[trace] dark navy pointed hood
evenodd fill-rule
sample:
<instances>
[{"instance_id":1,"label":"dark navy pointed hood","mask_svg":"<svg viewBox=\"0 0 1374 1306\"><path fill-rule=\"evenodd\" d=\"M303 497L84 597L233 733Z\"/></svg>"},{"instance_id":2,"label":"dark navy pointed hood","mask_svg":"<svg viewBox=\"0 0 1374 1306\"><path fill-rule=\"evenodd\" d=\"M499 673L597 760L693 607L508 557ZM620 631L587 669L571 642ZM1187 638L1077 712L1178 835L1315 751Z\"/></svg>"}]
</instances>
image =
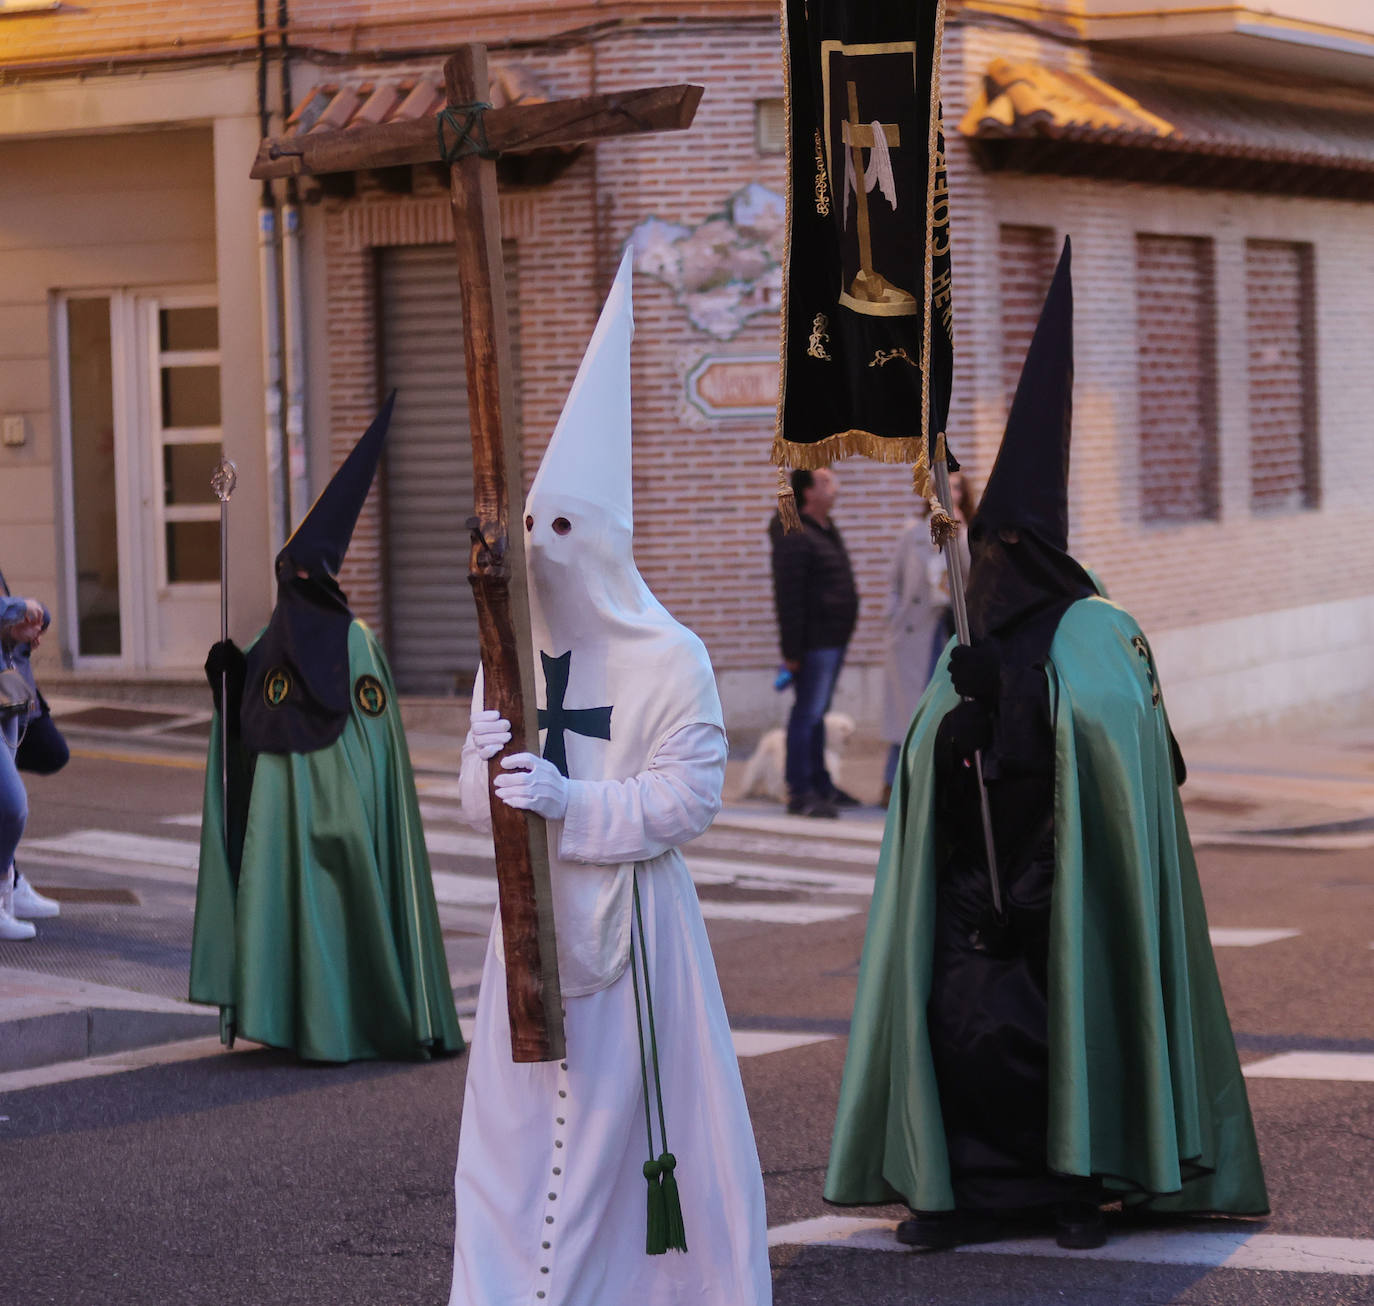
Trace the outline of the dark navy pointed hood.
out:
<instances>
[{"instance_id":1,"label":"dark navy pointed hood","mask_svg":"<svg viewBox=\"0 0 1374 1306\"><path fill-rule=\"evenodd\" d=\"M1065 552L1068 546L1068 481L1073 389L1073 302L1070 241L1066 238L1017 386L999 451L977 512L986 529L1033 530L1046 544Z\"/></svg>"},{"instance_id":2,"label":"dark navy pointed hood","mask_svg":"<svg viewBox=\"0 0 1374 1306\"><path fill-rule=\"evenodd\" d=\"M969 535L971 558L967 595L971 629L975 642L993 636L1020 662L1033 663L1044 657L1060 617L1071 603L1096 592L1090 578L1068 552L1068 483L1073 387L1073 304L1070 241L1066 239L1019 379L1002 442Z\"/></svg>"},{"instance_id":3,"label":"dark navy pointed hood","mask_svg":"<svg viewBox=\"0 0 1374 1306\"><path fill-rule=\"evenodd\" d=\"M278 554L276 567L280 578L288 561L293 571L299 569L315 574L321 570L335 577L341 568L356 522L376 476L397 393L393 390L367 430L347 456Z\"/></svg>"},{"instance_id":4,"label":"dark navy pointed hood","mask_svg":"<svg viewBox=\"0 0 1374 1306\"><path fill-rule=\"evenodd\" d=\"M356 522L375 478L395 401L394 390L364 435L359 440L276 557L277 602L267 628L247 653L246 681L240 719L243 742L251 753L308 753L330 745L341 736L353 708L349 645L353 616L335 578L342 565Z\"/></svg>"}]
</instances>

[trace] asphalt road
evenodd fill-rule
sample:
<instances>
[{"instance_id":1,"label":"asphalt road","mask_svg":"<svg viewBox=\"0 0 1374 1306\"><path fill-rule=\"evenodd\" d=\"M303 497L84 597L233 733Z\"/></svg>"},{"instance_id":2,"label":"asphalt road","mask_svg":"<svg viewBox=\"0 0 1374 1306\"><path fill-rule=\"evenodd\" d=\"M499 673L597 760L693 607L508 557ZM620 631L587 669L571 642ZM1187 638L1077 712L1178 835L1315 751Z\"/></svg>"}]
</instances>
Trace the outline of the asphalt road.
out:
<instances>
[{"instance_id":1,"label":"asphalt road","mask_svg":"<svg viewBox=\"0 0 1374 1306\"><path fill-rule=\"evenodd\" d=\"M129 1306L141 1304L441 1306L447 1299L454 1211L451 1187L466 1059L411 1065L304 1066L277 1052L243 1049L112 1074L0 1093L0 1301L7 1306ZM1164 1244L1193 1248L1199 1232L1263 1236L1291 1249L1302 1239L1345 1239L1365 1273L1298 1272L1280 1254L1273 1270L1052 1256L1048 1240L1028 1253L988 1249L924 1255L894 1250L881 1232L859 1249L818 1242L773 1248L778 1306L1108 1304L1374 1303L1374 1082L1350 1077L1374 1060L1374 869L1369 851L1214 850L1199 855L1213 927L1295 930L1298 934L1253 946L1220 946L1217 960L1244 1062L1306 1052L1347 1054L1343 1078L1255 1078L1248 1081L1275 1214L1261 1226L1232 1222L1166 1228ZM702 901L721 905L708 923L733 1027L811 1035L820 1041L741 1058L763 1168L772 1229L827 1215L896 1218L900 1210L831 1211L820 1196L867 905L843 877L862 873L863 842L827 842L799 861L796 838L738 833L711 834L703 856L744 866L787 863L837 875L828 886L706 875ZM62 776L32 785L34 842L82 829L194 839L165 819L197 810L203 778L195 767L78 757ZM62 918L63 939L97 927L112 936L142 910L159 913L158 949L143 945L146 964L172 970L189 937L190 884L169 875L145 880L138 866L48 852L29 871L40 884L126 888L137 903L69 903ZM459 968L480 944L470 910L445 908L452 960ZM481 857L457 856L435 863L467 876L491 874ZM443 828L442 796L429 802L427 825ZM1120 1252L1141 1235L1119 1230L1110 1246ZM0 965L25 965L14 947L0 954ZM800 923L813 908L830 918Z\"/></svg>"}]
</instances>

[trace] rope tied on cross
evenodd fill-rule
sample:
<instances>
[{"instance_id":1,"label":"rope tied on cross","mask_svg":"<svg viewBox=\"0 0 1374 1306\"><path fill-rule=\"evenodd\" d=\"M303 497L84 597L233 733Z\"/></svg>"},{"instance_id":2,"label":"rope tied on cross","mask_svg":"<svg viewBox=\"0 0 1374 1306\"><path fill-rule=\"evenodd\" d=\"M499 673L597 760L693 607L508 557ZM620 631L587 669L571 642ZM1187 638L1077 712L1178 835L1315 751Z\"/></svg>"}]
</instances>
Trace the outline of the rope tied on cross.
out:
<instances>
[{"instance_id":1,"label":"rope tied on cross","mask_svg":"<svg viewBox=\"0 0 1374 1306\"><path fill-rule=\"evenodd\" d=\"M492 107L490 103L478 101L471 103L445 106L435 117L439 152L444 163L451 167L460 159L475 154L482 159L495 159L499 153L490 146L486 133L484 113Z\"/></svg>"}]
</instances>

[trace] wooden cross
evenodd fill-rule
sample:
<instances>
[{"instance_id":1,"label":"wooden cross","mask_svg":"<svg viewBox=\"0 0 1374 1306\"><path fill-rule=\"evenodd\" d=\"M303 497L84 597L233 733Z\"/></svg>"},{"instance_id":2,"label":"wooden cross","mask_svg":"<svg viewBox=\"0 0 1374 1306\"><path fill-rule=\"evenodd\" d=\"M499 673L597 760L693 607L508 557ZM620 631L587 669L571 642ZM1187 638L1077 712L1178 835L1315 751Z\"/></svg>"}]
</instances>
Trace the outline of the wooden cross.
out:
<instances>
[{"instance_id":1,"label":"wooden cross","mask_svg":"<svg viewBox=\"0 0 1374 1306\"><path fill-rule=\"evenodd\" d=\"M510 499L523 490L521 444L512 424L512 370L494 156L641 132L686 129L693 119L703 88L690 85L667 86L489 110L475 108L489 86L485 46L461 46L444 64L447 109L440 116L263 140L251 176L261 179L447 161L461 293L474 466L475 510L469 572L478 611L486 703L512 722L512 738L504 753L521 751L538 736L523 529L511 530ZM513 1060L520 1062L559 1060L564 1054L563 1011L557 968L546 831L542 820L509 807L490 794L504 945ZM489 763L489 779L500 773L500 754Z\"/></svg>"},{"instance_id":2,"label":"wooden cross","mask_svg":"<svg viewBox=\"0 0 1374 1306\"><path fill-rule=\"evenodd\" d=\"M859 246L859 271L850 292L854 298L866 301L884 302L895 288L876 272L873 265L865 170L862 151L866 149L872 150L876 144L876 134L871 126L859 121L856 83L851 81L847 83L849 117L841 123L842 140L850 147L855 181L856 203L856 229ZM900 126L896 124L878 124L888 147L900 147Z\"/></svg>"}]
</instances>

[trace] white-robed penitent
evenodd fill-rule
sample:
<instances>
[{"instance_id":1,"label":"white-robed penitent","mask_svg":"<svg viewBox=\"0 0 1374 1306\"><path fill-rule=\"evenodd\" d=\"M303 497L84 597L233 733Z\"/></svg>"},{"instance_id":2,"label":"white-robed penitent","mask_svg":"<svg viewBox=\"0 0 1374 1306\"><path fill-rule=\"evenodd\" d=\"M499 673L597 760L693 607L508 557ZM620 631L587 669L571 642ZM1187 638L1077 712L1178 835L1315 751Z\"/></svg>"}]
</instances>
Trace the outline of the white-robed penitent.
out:
<instances>
[{"instance_id":1,"label":"white-robed penitent","mask_svg":"<svg viewBox=\"0 0 1374 1306\"><path fill-rule=\"evenodd\" d=\"M518 1064L512 1062L499 919L489 943L469 1059L457 1165L455 1262L450 1306L757 1306L772 1301L762 1180L732 1040L699 904L679 846L706 830L719 808L727 751L720 704L708 656L699 639L672 618L647 589L633 562L630 462L630 260L626 255L526 503L532 626L537 652L542 756L566 776L564 817L547 823L567 1051L562 1063ZM646 1255L646 1164L667 1152L673 1156L687 1250ZM470 736L463 755L461 804L475 825L488 822L487 768ZM659 1074L656 1076L644 989L651 991Z\"/></svg>"}]
</instances>

